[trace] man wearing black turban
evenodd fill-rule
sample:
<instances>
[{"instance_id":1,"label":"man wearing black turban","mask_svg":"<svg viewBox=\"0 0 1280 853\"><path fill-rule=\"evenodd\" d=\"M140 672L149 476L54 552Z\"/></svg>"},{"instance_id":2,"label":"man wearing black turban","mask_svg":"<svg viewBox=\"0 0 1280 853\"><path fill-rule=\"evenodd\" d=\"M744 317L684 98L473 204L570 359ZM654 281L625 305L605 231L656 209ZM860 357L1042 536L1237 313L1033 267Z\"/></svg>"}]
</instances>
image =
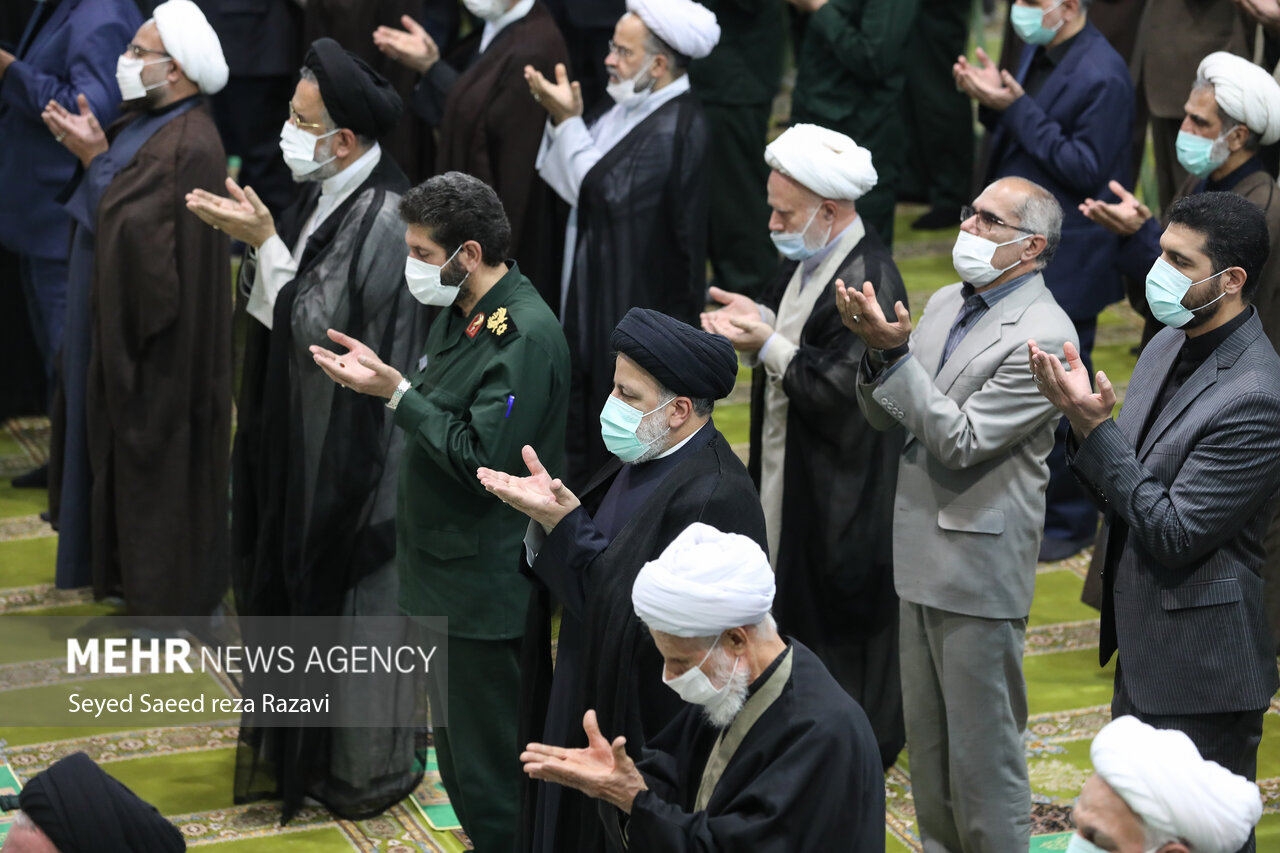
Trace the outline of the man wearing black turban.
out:
<instances>
[{"instance_id":1,"label":"man wearing black turban","mask_svg":"<svg viewBox=\"0 0 1280 853\"><path fill-rule=\"evenodd\" d=\"M277 225L251 187L226 183L236 201L197 191L188 196L188 207L205 221L251 246L240 268L237 313L247 314L245 351L232 462L232 578L238 613L244 616L359 616L396 611L395 502L402 441L383 402L337 386L315 365L309 346L339 351L328 331L337 328L368 344L385 364L412 365L425 347L427 316L405 285L406 244L398 206L409 181L378 141L400 121L401 100L384 78L331 39L317 39L307 53L281 134L281 154L303 189ZM343 818L363 819L387 809L413 790L421 774L414 770L413 730L406 728L351 729L267 728L242 720L235 801L281 797L285 823L309 796Z\"/></svg>"},{"instance_id":2,"label":"man wearing black turban","mask_svg":"<svg viewBox=\"0 0 1280 853\"><path fill-rule=\"evenodd\" d=\"M106 773L83 752L62 758L29 781L17 797L22 815L11 830L4 849L48 849L44 839L59 853L165 853L185 850L185 841L180 831L163 817L156 809Z\"/></svg>"},{"instance_id":3,"label":"man wearing black turban","mask_svg":"<svg viewBox=\"0 0 1280 853\"><path fill-rule=\"evenodd\" d=\"M640 749L684 704L673 691L654 689L652 679L664 664L651 638L632 611L631 587L643 563L657 557L691 522L702 521L723 531L745 534L766 548L764 517L759 498L745 468L711 420L714 402L733 390L738 360L730 341L653 310L632 307L614 330L609 341L616 352L613 389L600 416L603 439L614 456L589 482L580 499L543 468L533 448L523 450L529 478L483 469L477 473L485 487L532 518L525 541L535 593L527 619L522 667L525 700L523 740L572 747L586 746L581 722L586 709L596 709L601 730L626 735L629 754L638 759ZM606 845L595 803L575 790L531 780L525 792L522 848L536 851L601 850ZM549 656L551 615L556 604L563 606L554 674Z\"/></svg>"}]
</instances>

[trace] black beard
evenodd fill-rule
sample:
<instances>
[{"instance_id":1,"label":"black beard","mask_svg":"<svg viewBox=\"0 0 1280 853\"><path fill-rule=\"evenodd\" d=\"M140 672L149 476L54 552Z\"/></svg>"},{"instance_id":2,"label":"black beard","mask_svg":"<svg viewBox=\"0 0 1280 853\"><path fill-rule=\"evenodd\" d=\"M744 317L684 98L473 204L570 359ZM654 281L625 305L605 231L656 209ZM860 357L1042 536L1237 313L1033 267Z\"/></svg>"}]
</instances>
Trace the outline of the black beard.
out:
<instances>
[{"instance_id":1,"label":"black beard","mask_svg":"<svg viewBox=\"0 0 1280 853\"><path fill-rule=\"evenodd\" d=\"M465 269L460 269L451 264L447 264L441 271L440 280L442 285L448 287L456 287L460 288L453 304L458 305L469 300L471 293L469 275Z\"/></svg>"},{"instance_id":2,"label":"black beard","mask_svg":"<svg viewBox=\"0 0 1280 853\"><path fill-rule=\"evenodd\" d=\"M1194 329L1207 323L1215 317L1222 305L1220 297L1223 292L1223 288L1219 277L1216 291L1208 295L1196 305L1186 307L1193 312L1192 319L1181 327L1183 331Z\"/></svg>"}]
</instances>

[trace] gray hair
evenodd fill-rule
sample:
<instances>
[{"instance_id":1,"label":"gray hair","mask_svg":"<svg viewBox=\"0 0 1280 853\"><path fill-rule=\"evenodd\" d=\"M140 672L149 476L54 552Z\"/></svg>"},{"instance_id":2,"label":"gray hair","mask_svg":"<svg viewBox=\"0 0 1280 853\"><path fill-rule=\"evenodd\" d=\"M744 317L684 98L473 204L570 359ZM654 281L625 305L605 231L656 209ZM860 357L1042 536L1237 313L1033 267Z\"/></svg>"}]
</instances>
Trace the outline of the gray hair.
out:
<instances>
[{"instance_id":1,"label":"gray hair","mask_svg":"<svg viewBox=\"0 0 1280 853\"><path fill-rule=\"evenodd\" d=\"M321 96L321 123L326 134L340 129L332 118ZM358 144L365 150L370 148L377 142L374 138L352 131ZM304 66L299 71L300 79L318 85L318 79L310 68Z\"/></svg>"},{"instance_id":2,"label":"gray hair","mask_svg":"<svg viewBox=\"0 0 1280 853\"><path fill-rule=\"evenodd\" d=\"M767 614L760 622L753 626L748 626L760 640L771 640L776 638L778 634L776 621L771 614ZM698 638L706 648L710 649L718 642L723 632L719 634Z\"/></svg>"},{"instance_id":3,"label":"gray hair","mask_svg":"<svg viewBox=\"0 0 1280 853\"><path fill-rule=\"evenodd\" d=\"M690 57L680 53L646 26L647 32L644 43L644 49L647 54L654 56L660 55L666 58L667 64L671 71L673 77L679 77L686 71L690 61Z\"/></svg>"},{"instance_id":4,"label":"gray hair","mask_svg":"<svg viewBox=\"0 0 1280 853\"><path fill-rule=\"evenodd\" d=\"M1238 126L1246 126L1247 136L1242 149L1252 152L1259 150L1261 146L1261 134L1248 127L1244 123L1227 112L1217 100L1215 95L1214 102L1223 125L1220 136L1224 136ZM1211 90L1215 89L1214 84L1202 75L1198 74L1191 90L1194 91L1207 89Z\"/></svg>"},{"instance_id":5,"label":"gray hair","mask_svg":"<svg viewBox=\"0 0 1280 853\"><path fill-rule=\"evenodd\" d=\"M711 415L714 409L715 400L708 398L691 398L693 414L699 417L705 417ZM685 395L678 394L665 386L655 378L655 382L658 387L659 399L661 400Z\"/></svg>"},{"instance_id":6,"label":"gray hair","mask_svg":"<svg viewBox=\"0 0 1280 853\"><path fill-rule=\"evenodd\" d=\"M1025 194L1022 201L1013 212L1018 218L1020 226L1046 238L1046 246L1037 259L1037 269L1043 269L1052 259L1060 244L1063 219L1063 210L1056 198L1047 190L1034 182L1020 178Z\"/></svg>"}]
</instances>

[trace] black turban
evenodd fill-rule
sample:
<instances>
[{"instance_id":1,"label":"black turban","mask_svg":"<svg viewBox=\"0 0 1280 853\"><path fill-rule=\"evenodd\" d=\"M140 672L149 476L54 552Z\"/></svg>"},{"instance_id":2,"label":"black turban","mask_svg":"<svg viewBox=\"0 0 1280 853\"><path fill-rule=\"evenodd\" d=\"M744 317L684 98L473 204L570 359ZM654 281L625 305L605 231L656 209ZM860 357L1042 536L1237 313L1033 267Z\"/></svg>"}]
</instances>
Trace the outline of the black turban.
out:
<instances>
[{"instance_id":1,"label":"black turban","mask_svg":"<svg viewBox=\"0 0 1280 853\"><path fill-rule=\"evenodd\" d=\"M180 831L163 817L155 808L138 797L125 786L108 775L81 751L61 759L29 781L19 794L19 804L23 812L42 830L61 853L166 853L186 850L185 841Z\"/></svg>"},{"instance_id":2,"label":"black turban","mask_svg":"<svg viewBox=\"0 0 1280 853\"><path fill-rule=\"evenodd\" d=\"M627 356L670 391L696 399L719 399L728 395L734 387L739 360L728 338L709 333L653 309L631 308L612 333L610 341L614 350Z\"/></svg>"},{"instance_id":3,"label":"black turban","mask_svg":"<svg viewBox=\"0 0 1280 853\"><path fill-rule=\"evenodd\" d=\"M313 42L304 59L304 66L315 74L325 108L337 126L376 139L383 137L394 128L400 119L403 108L401 99L389 82L358 57L344 49L334 39L322 38Z\"/></svg>"}]
</instances>

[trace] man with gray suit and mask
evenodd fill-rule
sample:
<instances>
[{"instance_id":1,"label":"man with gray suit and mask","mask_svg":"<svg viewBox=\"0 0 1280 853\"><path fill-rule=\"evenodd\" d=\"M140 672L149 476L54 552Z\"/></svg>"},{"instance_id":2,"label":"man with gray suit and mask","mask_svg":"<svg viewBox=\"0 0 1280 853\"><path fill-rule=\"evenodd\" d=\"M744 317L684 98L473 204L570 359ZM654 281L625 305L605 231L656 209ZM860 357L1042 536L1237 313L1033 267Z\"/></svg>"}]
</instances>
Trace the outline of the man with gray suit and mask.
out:
<instances>
[{"instance_id":1,"label":"man with gray suit and mask","mask_svg":"<svg viewBox=\"0 0 1280 853\"><path fill-rule=\"evenodd\" d=\"M858 381L859 405L871 426L884 430L902 423L908 433L899 465L893 524L894 578L900 601L900 651L904 714L918 827L926 852L1006 853L1029 846L1031 802L1022 736L1028 715L1021 663L1043 521L1049 455L1057 413L1038 392L1025 360L1025 340L1033 337L1057 348L1077 341L1073 325L1047 289L1041 273L1059 244L1063 210L1049 191L1027 180L1010 177L991 183L965 212L952 260L962 281L939 290L927 303L917 329L900 302L893 323L884 316L870 284L837 282L837 303L846 326L867 343Z\"/></svg>"}]
</instances>

